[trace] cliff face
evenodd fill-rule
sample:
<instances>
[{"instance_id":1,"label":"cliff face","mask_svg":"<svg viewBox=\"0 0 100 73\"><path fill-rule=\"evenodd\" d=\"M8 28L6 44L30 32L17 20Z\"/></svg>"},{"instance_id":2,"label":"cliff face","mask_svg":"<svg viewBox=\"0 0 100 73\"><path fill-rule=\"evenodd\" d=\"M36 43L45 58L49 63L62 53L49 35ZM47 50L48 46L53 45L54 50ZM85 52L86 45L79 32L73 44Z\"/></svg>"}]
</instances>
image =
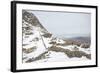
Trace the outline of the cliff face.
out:
<instances>
[{"instance_id":1,"label":"cliff face","mask_svg":"<svg viewBox=\"0 0 100 73\"><path fill-rule=\"evenodd\" d=\"M23 40L22 47L23 47L22 49L23 55L22 57L23 63L38 62L36 61L40 62L55 61L66 61L75 59L76 56L78 60L89 59L91 59L90 48L88 47L87 49L83 48L82 48L76 44L68 44L69 41L64 40L53 36L53 34L48 32L46 28L42 26L42 25L38 19L34 14L24 10L22 12L22 28Z\"/></svg>"}]
</instances>

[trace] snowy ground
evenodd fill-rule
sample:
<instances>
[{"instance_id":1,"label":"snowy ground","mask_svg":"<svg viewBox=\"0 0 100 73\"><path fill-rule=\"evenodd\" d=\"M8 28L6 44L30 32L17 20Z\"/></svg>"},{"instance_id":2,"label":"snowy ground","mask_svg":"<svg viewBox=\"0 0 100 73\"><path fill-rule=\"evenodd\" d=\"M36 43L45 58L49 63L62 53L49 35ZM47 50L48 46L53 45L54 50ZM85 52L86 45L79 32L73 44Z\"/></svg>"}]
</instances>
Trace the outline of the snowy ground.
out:
<instances>
[{"instance_id":1,"label":"snowy ground","mask_svg":"<svg viewBox=\"0 0 100 73\"><path fill-rule=\"evenodd\" d=\"M74 57L75 58L70 58L67 56L65 56L67 55L61 52L57 52L51 51L49 52L50 54L46 59L42 59L37 61L33 61L36 63L49 62L62 62L75 61L83 61L86 60L84 61L89 60L84 56L80 58Z\"/></svg>"},{"instance_id":2,"label":"snowy ground","mask_svg":"<svg viewBox=\"0 0 100 73\"><path fill-rule=\"evenodd\" d=\"M56 37L56 39L53 35L53 33L51 37L45 37L41 35L46 34L50 32L46 31L43 27L41 27L39 22L37 21L34 23L38 25L39 26L33 26L33 24L31 24L23 20L23 31L26 31L24 32L23 33L23 49L26 51L30 51L27 53L23 51L23 63L26 63L26 61L32 62L58 62L73 61L77 61L86 60L90 60L88 59L84 56L83 56L79 58L77 57L69 58L64 52L60 52L60 49L59 52L53 51L52 50L48 51L48 47L49 49L52 45L53 46L57 45L55 46L65 49L69 49L67 50L73 51L78 50L76 51L81 51L87 54L91 54L90 49L91 48L82 48L76 45L69 45L61 46L63 45L50 44L50 42L54 42L62 44L66 43L65 42L65 41ZM30 18L26 18L29 20L30 20ZM34 46L36 49L33 49ZM30 36L29 33L30 33L31 33ZM27 34L28 32L28 35L25 34ZM27 31L26 29L27 27ZM75 48L76 46L76 50ZM35 19L36 21L36 18ZM46 52L48 53L45 53ZM35 61L34 60L35 58Z\"/></svg>"}]
</instances>

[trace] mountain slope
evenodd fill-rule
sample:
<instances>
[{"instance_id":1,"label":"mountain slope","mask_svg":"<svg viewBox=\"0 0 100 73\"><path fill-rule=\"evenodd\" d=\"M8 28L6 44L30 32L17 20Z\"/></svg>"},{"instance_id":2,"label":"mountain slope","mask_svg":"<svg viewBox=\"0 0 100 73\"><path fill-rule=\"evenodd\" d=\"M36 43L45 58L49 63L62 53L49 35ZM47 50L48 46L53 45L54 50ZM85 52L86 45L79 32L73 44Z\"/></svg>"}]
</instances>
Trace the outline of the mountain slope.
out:
<instances>
[{"instance_id":1,"label":"mountain slope","mask_svg":"<svg viewBox=\"0 0 100 73\"><path fill-rule=\"evenodd\" d=\"M22 46L23 58L22 56L23 63L38 62L56 61L61 61L62 58L62 61L66 61L75 59L76 57L76 60L81 60L85 59L86 60L91 59L90 48L82 48L79 46L75 44L70 44L68 45L67 43L68 41L58 38L53 36L53 34L49 33L41 24L38 19L34 14L24 10L22 12L22 22L23 28L22 26L23 41Z\"/></svg>"}]
</instances>

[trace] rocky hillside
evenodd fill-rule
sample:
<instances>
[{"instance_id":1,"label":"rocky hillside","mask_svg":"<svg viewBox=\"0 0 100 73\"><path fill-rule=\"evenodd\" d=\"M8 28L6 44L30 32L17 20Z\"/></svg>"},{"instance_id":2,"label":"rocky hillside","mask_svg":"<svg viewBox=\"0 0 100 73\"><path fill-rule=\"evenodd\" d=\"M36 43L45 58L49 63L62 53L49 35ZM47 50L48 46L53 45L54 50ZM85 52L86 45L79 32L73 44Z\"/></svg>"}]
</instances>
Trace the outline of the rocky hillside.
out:
<instances>
[{"instance_id":1,"label":"rocky hillside","mask_svg":"<svg viewBox=\"0 0 100 73\"><path fill-rule=\"evenodd\" d=\"M90 47L82 47L79 45L73 43L73 42L69 44L67 44L71 41L64 40L56 37L51 33L44 27L43 26L38 19L34 14L24 10L22 12L22 22L23 28L22 26L23 42L22 47L23 47L22 49L23 55L22 57L23 63L38 62L42 62L57 61L63 61L74 60L72 59L77 60L81 60L85 59L86 60L90 60L91 58Z\"/></svg>"}]
</instances>

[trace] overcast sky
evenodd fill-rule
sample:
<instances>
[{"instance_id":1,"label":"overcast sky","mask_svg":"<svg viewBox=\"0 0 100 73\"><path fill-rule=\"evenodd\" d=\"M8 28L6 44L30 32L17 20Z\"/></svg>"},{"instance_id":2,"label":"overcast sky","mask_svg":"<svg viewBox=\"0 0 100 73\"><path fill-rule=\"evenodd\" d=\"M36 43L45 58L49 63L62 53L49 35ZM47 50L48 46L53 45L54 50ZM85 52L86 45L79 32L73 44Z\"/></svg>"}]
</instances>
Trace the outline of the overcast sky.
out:
<instances>
[{"instance_id":1,"label":"overcast sky","mask_svg":"<svg viewBox=\"0 0 100 73\"><path fill-rule=\"evenodd\" d=\"M40 22L47 30L55 35L67 35L72 36L70 35L75 36L86 36L90 35L91 29L91 14L87 13L78 13L64 12L56 12L42 11L29 11L31 12L38 18Z\"/></svg>"}]
</instances>

